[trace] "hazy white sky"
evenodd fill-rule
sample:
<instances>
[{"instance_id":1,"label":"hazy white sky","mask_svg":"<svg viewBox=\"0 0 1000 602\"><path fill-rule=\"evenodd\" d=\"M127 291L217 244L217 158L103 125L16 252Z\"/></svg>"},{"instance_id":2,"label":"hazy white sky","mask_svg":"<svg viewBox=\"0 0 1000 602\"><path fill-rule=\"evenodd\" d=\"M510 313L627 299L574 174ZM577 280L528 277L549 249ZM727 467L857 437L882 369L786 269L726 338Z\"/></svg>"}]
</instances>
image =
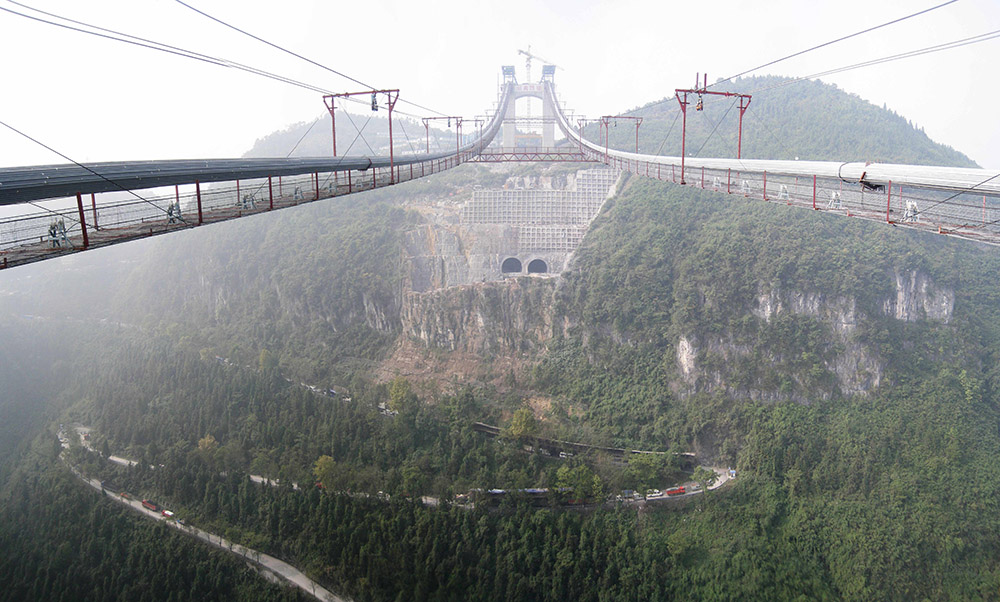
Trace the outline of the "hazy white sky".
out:
<instances>
[{"instance_id":1,"label":"hazy white sky","mask_svg":"<svg viewBox=\"0 0 1000 602\"><path fill-rule=\"evenodd\" d=\"M403 97L449 114L481 114L495 97L500 65L515 64L522 79L524 62L516 50L527 47L564 68L556 76L557 87L570 108L592 116L622 111L672 94L674 88L692 86L695 72L707 72L713 81L822 42L939 4L945 0L734 0L697 2L564 0L487 2L416 0L317 1L313 0L189 0L190 4L369 84L400 89ZM0 54L3 58L0 118L79 161L240 156L261 136L295 122L313 120L325 111L321 95L237 71L68 31L0 11ZM983 43L822 78L879 105L885 104L924 128L930 137L961 150L985 167L1000 169L1000 76L1000 38ZM334 91L358 91L359 86L285 55L208 20L172 0L22 0L36 8L260 68ZM1000 1L959 0L953 4L893 26L792 59L759 72L800 76L1000 29ZM0 127L0 166L60 163L64 160ZM0 8L29 12L7 0L0 0Z\"/></svg>"}]
</instances>

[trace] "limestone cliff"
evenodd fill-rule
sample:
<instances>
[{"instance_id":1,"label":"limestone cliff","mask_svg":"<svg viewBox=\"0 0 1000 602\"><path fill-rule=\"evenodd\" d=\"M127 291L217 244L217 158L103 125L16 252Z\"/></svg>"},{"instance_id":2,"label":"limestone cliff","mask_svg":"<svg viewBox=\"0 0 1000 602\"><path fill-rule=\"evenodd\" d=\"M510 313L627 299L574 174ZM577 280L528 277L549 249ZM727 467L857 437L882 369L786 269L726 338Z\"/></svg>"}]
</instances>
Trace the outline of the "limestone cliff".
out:
<instances>
[{"instance_id":1,"label":"limestone cliff","mask_svg":"<svg viewBox=\"0 0 1000 602\"><path fill-rule=\"evenodd\" d=\"M885 300L883 307L886 314L906 322L912 322L924 319L934 320L947 324L950 320L954 308L955 294L951 289L936 286L928 275L918 270L903 272L897 270L893 273L897 295Z\"/></svg>"},{"instance_id":2,"label":"limestone cliff","mask_svg":"<svg viewBox=\"0 0 1000 602\"><path fill-rule=\"evenodd\" d=\"M553 299L556 277L538 277L511 278L504 281L459 286L425 292L409 292L404 295L401 314L403 335L418 340L428 348L471 353L487 356L531 354L540 350L553 333Z\"/></svg>"},{"instance_id":3,"label":"limestone cliff","mask_svg":"<svg viewBox=\"0 0 1000 602\"><path fill-rule=\"evenodd\" d=\"M867 394L884 382L885 360L859 337L858 324L866 318L853 297L833 297L817 292L783 290L776 285L762 285L750 313L766 328L779 317L788 315L803 316L819 323L827 334L824 354L819 359L823 369L835 378L835 385L818 396L825 397L835 392L846 394ZM746 364L741 361L755 352L764 353L766 361L779 364L789 359L770 349L752 346L729 335L710 335L699 337L692 334L679 336L676 346L676 360L682 392L723 390L735 395L756 399L777 399L796 396L768 387L759 379L747 386L744 378L742 387L732 385L739 380L732 372L732 367ZM895 295L881 302L882 313L890 319L908 322L926 320L949 324L954 307L955 292L947 287L937 285L928 274L918 270L903 272L896 270L890 276L895 284ZM815 383L806 383L803 376L787 370L785 374L803 388L815 390Z\"/></svg>"}]
</instances>

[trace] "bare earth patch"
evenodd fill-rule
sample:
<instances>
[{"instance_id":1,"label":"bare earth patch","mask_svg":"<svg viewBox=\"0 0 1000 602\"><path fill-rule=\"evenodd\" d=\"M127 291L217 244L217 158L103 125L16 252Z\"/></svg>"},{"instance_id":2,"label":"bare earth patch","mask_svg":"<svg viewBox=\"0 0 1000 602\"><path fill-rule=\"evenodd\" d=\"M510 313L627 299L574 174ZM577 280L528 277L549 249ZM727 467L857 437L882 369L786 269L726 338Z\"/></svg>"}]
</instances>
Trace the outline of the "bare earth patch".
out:
<instances>
[{"instance_id":1,"label":"bare earth patch","mask_svg":"<svg viewBox=\"0 0 1000 602\"><path fill-rule=\"evenodd\" d=\"M380 363L375 372L375 379L379 382L387 382L397 377L406 378L421 396L435 397L454 393L467 386L480 386L491 385L499 391L509 391L516 388L529 365L529 361L506 357L483 358L479 355L465 352L428 349L418 342L401 337L391 355ZM539 396L531 398L537 400L536 414L546 411L551 404L551 399Z\"/></svg>"}]
</instances>

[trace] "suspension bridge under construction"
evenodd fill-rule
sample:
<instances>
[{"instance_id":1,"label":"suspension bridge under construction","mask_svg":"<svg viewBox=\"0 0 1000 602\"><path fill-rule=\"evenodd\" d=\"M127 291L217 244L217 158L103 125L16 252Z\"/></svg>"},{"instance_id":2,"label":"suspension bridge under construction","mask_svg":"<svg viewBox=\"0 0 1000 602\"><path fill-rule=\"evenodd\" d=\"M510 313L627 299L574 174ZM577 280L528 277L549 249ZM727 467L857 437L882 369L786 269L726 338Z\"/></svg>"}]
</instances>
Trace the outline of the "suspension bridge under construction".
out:
<instances>
[{"instance_id":1,"label":"suspension bridge under construction","mask_svg":"<svg viewBox=\"0 0 1000 602\"><path fill-rule=\"evenodd\" d=\"M858 162L742 159L702 158L677 156L639 154L610 147L608 128L611 119L635 119L637 135L641 118L609 115L590 122L600 122L603 140L586 139L585 119L576 118L557 95L552 66L544 67L539 81L517 82L513 67L505 67L494 111L476 123L476 131L463 139L457 135L453 150L396 156L392 144L392 110L399 90L373 90L357 94L371 94L373 110L383 97L389 110L390 141L387 156L335 156L310 158L135 161L0 168L0 205L23 205L26 212L0 218L0 270L87 250L402 183L473 162L591 162L661 181L774 203L779 203L993 244L1000 244L1000 173L980 169ZM515 108L517 98L537 98L542 104L541 118L519 118ZM538 144L524 147L518 139L518 126L528 122L542 126ZM712 93L705 87L677 91L676 99L686 119L689 99ZM750 96L724 93L739 97L741 118ZM327 102L336 129L333 103ZM37 203L48 202L57 208L42 208ZM556 140L556 127L565 137Z\"/></svg>"}]
</instances>

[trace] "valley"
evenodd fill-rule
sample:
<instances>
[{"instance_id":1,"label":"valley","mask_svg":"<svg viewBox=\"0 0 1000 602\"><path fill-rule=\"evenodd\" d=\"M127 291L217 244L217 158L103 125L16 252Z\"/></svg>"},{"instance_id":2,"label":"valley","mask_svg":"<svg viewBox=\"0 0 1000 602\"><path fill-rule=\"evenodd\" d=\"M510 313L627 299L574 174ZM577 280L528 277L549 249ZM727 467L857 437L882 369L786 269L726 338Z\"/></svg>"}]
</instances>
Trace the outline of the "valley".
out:
<instances>
[{"instance_id":1,"label":"valley","mask_svg":"<svg viewBox=\"0 0 1000 602\"><path fill-rule=\"evenodd\" d=\"M1000 260L992 247L707 189L684 187L584 164L468 165L429 178L14 270L0 284L1 339L0 571L10 584L0 599L56 599L55 590L83 601L140 589L184 599L308 600L313 594L348 600L993 599L1000 584L997 516L1000 324L995 276ZM805 158L826 159L862 137L885 160L929 160L965 166L970 160L927 139L896 115L817 81L774 91L770 101L790 108L761 118L820 123L831 132L829 149L810 136L783 140ZM154 521L94 492L103 481L176 514ZM272 558L293 566L300 589L273 584L257 574ZM86 425L89 445L62 447L58 425ZM671 134L662 123L639 135L645 149ZM853 124L863 119L883 135L867 138ZM823 120L824 106L857 119ZM653 104L637 109L652 122L663 108ZM281 139L311 135L306 124ZM688 133L711 138L710 123ZM746 78L746 86L768 84L772 78Z\"/></svg>"}]
</instances>

